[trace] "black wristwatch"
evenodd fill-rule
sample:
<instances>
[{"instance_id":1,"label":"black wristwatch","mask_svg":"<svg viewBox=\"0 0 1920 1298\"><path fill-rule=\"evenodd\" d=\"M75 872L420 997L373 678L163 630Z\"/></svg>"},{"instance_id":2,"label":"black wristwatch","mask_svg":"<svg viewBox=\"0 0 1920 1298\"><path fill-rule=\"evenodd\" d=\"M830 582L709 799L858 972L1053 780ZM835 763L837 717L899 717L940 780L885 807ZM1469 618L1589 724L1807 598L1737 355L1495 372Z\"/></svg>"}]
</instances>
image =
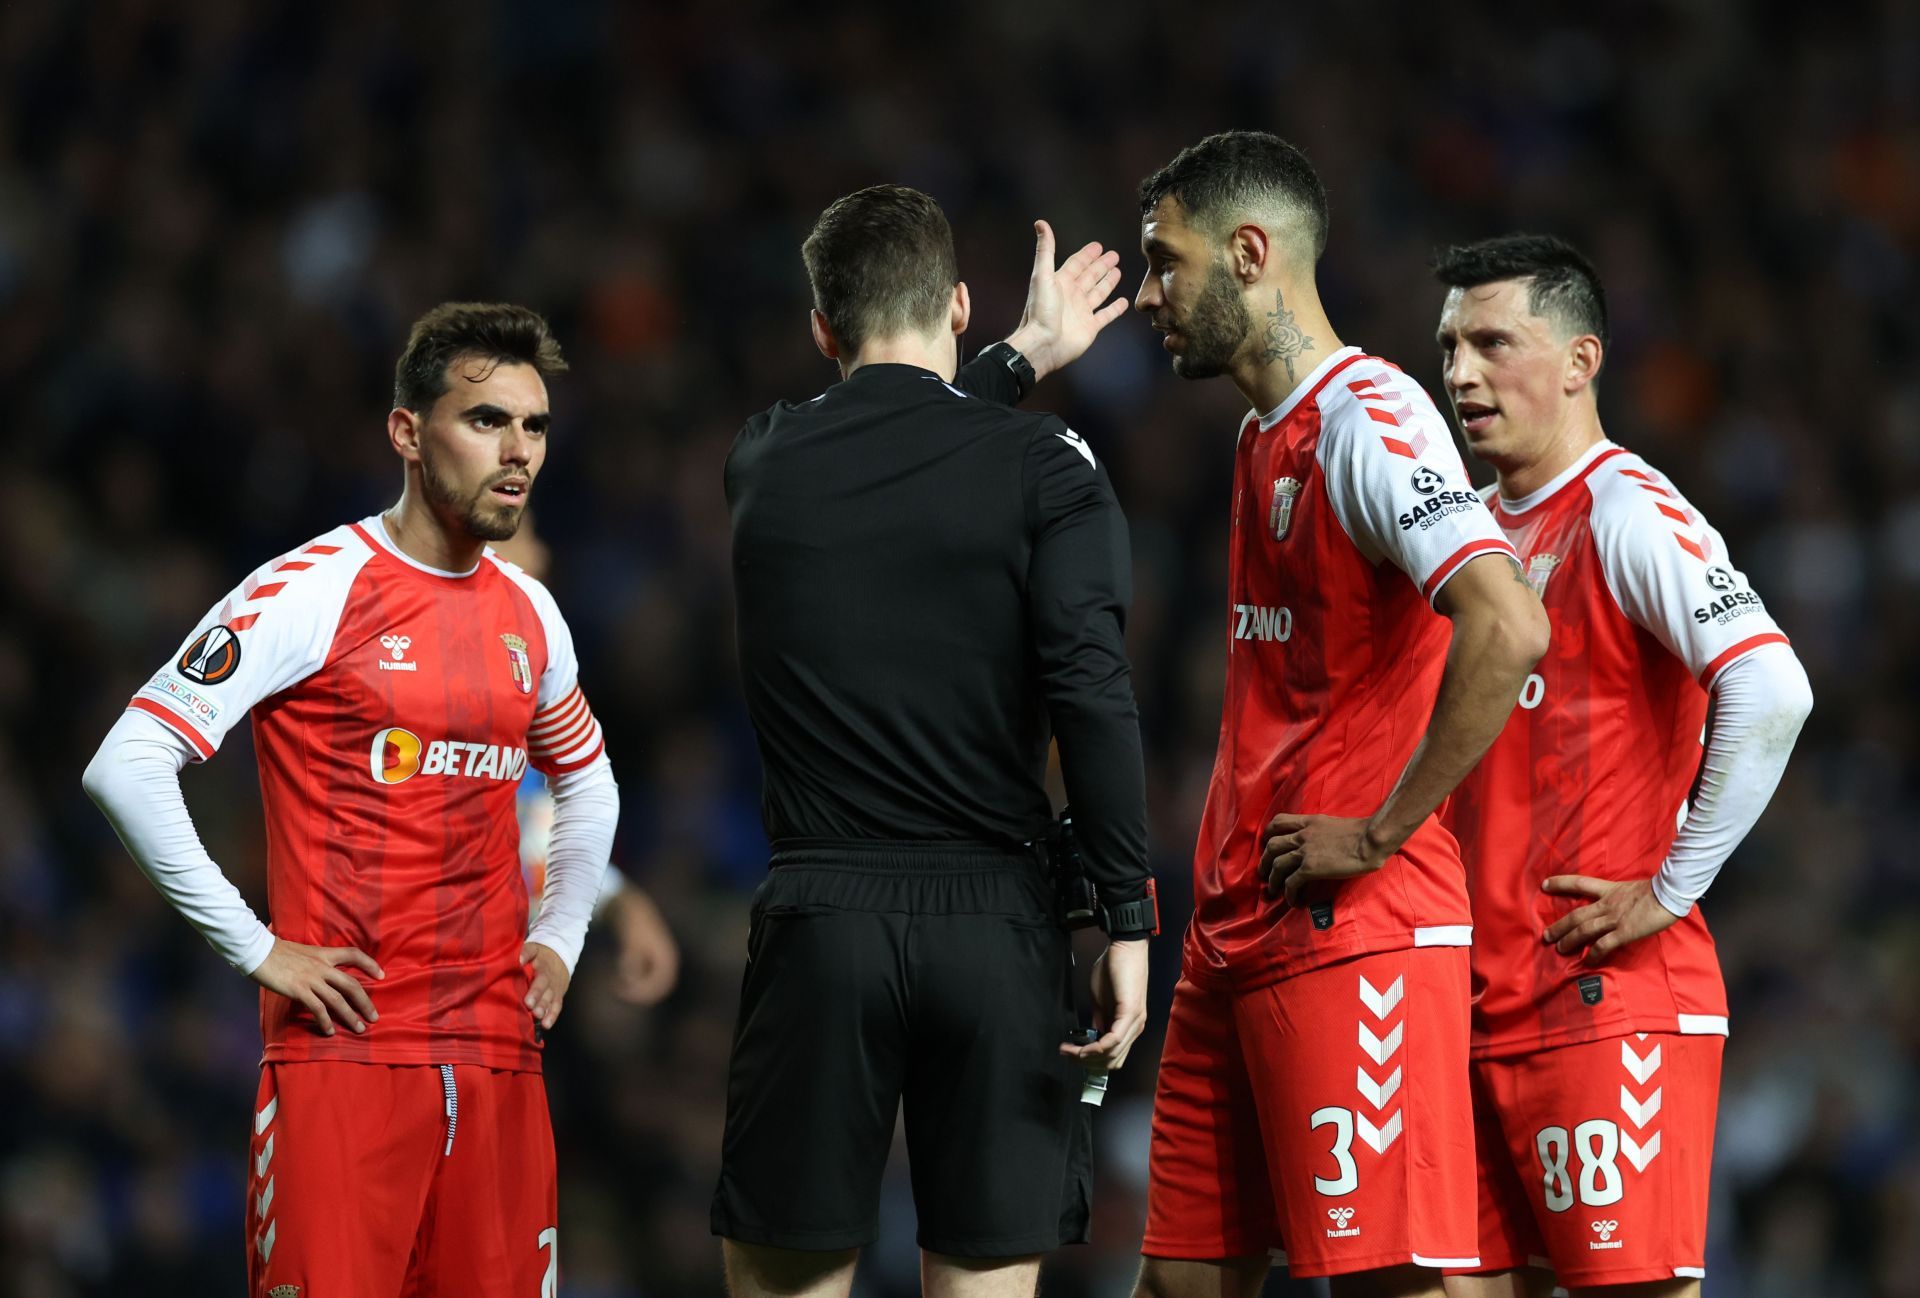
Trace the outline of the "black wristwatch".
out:
<instances>
[{"instance_id":1,"label":"black wristwatch","mask_svg":"<svg viewBox=\"0 0 1920 1298\"><path fill-rule=\"evenodd\" d=\"M1025 399L1037 382L1037 376L1032 365L1021 352L1003 340L984 349L979 355L1004 365L1014 378L1017 390L1016 403Z\"/></svg>"},{"instance_id":2,"label":"black wristwatch","mask_svg":"<svg viewBox=\"0 0 1920 1298\"><path fill-rule=\"evenodd\" d=\"M1131 940L1158 935L1160 928L1155 881L1148 879L1143 897L1113 907L1099 907L1098 914L1100 926L1111 940Z\"/></svg>"}]
</instances>

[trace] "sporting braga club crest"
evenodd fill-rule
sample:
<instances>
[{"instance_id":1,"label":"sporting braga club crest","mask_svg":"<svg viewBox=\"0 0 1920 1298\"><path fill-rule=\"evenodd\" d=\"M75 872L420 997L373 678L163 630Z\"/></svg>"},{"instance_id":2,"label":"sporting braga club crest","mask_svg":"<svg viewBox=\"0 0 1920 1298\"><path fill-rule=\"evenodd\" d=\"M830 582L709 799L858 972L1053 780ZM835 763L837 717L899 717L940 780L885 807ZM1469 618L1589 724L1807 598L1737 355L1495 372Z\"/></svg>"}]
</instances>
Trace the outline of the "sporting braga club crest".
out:
<instances>
[{"instance_id":1,"label":"sporting braga club crest","mask_svg":"<svg viewBox=\"0 0 1920 1298\"><path fill-rule=\"evenodd\" d=\"M513 679L522 693L532 693L533 683L530 659L527 652L527 642L522 638L513 634L502 634L500 638L505 644L510 661Z\"/></svg>"},{"instance_id":2,"label":"sporting braga club crest","mask_svg":"<svg viewBox=\"0 0 1920 1298\"><path fill-rule=\"evenodd\" d=\"M1270 520L1270 525L1275 540L1284 540L1290 529L1294 506L1303 484L1298 478L1284 477L1274 481Z\"/></svg>"},{"instance_id":3,"label":"sporting braga club crest","mask_svg":"<svg viewBox=\"0 0 1920 1298\"><path fill-rule=\"evenodd\" d=\"M1544 598L1545 589L1549 579L1561 562L1560 558L1552 554L1540 553L1530 557L1526 570L1525 580L1537 597Z\"/></svg>"}]
</instances>

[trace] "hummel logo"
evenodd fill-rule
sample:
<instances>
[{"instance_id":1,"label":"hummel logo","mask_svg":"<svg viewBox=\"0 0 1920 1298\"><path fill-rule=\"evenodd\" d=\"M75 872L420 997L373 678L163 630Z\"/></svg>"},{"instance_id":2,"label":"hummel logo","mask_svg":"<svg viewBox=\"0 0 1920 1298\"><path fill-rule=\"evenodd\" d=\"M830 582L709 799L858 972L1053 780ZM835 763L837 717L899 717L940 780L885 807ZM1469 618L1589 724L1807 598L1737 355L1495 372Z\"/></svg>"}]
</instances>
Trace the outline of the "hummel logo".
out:
<instances>
[{"instance_id":1,"label":"hummel logo","mask_svg":"<svg viewBox=\"0 0 1920 1298\"><path fill-rule=\"evenodd\" d=\"M1349 1205L1326 1209L1327 1217L1334 1223L1334 1227L1326 1232L1328 1238L1343 1238L1355 1236L1361 1233L1359 1228L1347 1225L1355 1215L1355 1209Z\"/></svg>"},{"instance_id":2,"label":"hummel logo","mask_svg":"<svg viewBox=\"0 0 1920 1298\"><path fill-rule=\"evenodd\" d=\"M405 661L403 657L412 644L411 636L388 634L380 637L380 644L390 652L391 660L379 660L379 666L382 670L401 671L418 671L418 663Z\"/></svg>"},{"instance_id":3,"label":"hummel logo","mask_svg":"<svg viewBox=\"0 0 1920 1298\"><path fill-rule=\"evenodd\" d=\"M1348 1223L1355 1214L1355 1209L1349 1206L1343 1206L1336 1208L1328 1209L1327 1214L1329 1218L1335 1221L1336 1225L1343 1227Z\"/></svg>"},{"instance_id":4,"label":"hummel logo","mask_svg":"<svg viewBox=\"0 0 1920 1298\"><path fill-rule=\"evenodd\" d=\"M1097 467L1093 453L1080 434L1070 429L1064 433L1054 434L1065 442L1084 458L1090 467Z\"/></svg>"},{"instance_id":5,"label":"hummel logo","mask_svg":"<svg viewBox=\"0 0 1920 1298\"><path fill-rule=\"evenodd\" d=\"M1592 1229L1599 1235L1602 1240L1608 1240L1618 1228L1618 1220L1603 1220L1590 1223Z\"/></svg>"}]
</instances>

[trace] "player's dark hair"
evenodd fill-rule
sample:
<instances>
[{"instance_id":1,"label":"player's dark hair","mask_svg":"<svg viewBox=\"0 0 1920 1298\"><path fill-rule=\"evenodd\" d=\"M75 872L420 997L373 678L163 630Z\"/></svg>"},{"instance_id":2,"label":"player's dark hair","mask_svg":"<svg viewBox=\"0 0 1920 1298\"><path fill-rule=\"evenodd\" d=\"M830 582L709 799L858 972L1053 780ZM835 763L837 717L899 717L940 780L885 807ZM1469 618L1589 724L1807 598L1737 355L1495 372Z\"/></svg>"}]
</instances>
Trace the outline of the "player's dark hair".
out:
<instances>
[{"instance_id":1,"label":"player's dark hair","mask_svg":"<svg viewBox=\"0 0 1920 1298\"><path fill-rule=\"evenodd\" d=\"M1433 269L1438 280L1450 287L1473 288L1505 280L1528 279L1528 308L1533 315L1552 320L1575 336L1593 334L1605 349L1610 341L1606 298L1600 278L1589 260L1575 246L1555 236L1515 233L1443 249L1434 256Z\"/></svg>"},{"instance_id":2,"label":"player's dark hair","mask_svg":"<svg viewBox=\"0 0 1920 1298\"><path fill-rule=\"evenodd\" d=\"M929 195L899 185L878 185L837 199L821 214L801 248L816 304L843 349L854 352L867 340L908 331L929 331L944 324L958 274L952 232L943 211Z\"/></svg>"},{"instance_id":3,"label":"player's dark hair","mask_svg":"<svg viewBox=\"0 0 1920 1298\"><path fill-rule=\"evenodd\" d=\"M471 357L497 364L525 364L533 366L545 380L568 370L567 364L546 320L534 310L513 304L450 302L435 306L413 323L406 347L395 367L394 405L424 414L447 391L446 370L456 359Z\"/></svg>"},{"instance_id":4,"label":"player's dark hair","mask_svg":"<svg viewBox=\"0 0 1920 1298\"><path fill-rule=\"evenodd\" d=\"M1260 202L1278 200L1301 213L1316 263L1324 251L1329 230L1326 190L1303 151L1272 133L1245 130L1216 133L1181 151L1172 161L1140 183L1140 211L1144 217L1170 196L1185 208L1190 224L1220 232L1240 222Z\"/></svg>"}]
</instances>

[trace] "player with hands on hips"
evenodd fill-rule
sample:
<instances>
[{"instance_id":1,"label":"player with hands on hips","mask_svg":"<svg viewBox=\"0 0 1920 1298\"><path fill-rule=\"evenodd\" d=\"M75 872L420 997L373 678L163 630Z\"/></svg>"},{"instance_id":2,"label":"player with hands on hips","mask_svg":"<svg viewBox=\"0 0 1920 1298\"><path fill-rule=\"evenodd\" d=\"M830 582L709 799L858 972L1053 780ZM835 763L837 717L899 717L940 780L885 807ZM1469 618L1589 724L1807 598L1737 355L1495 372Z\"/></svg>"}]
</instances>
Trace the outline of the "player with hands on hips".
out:
<instances>
[{"instance_id":1,"label":"player with hands on hips","mask_svg":"<svg viewBox=\"0 0 1920 1298\"><path fill-rule=\"evenodd\" d=\"M258 982L264 1054L251 1124L246 1240L250 1295L306 1292L389 1298L416 1291L511 1296L553 1291L558 1272L557 1175L541 1067L542 1033L558 1022L614 835L619 797L566 623L547 588L487 547L514 534L545 462L552 420L545 381L567 368L544 319L519 306L448 302L417 320L398 364L385 434L402 467L402 496L390 510L331 529L258 567L206 614L178 652L140 687L90 763L83 782L153 884L234 968ZM186 764L210 759L243 718L250 722L265 815L268 928L208 854L187 811L179 776ZM555 801L542 906L533 919L519 861L515 790L530 767L547 777Z\"/></svg>"},{"instance_id":2,"label":"player with hands on hips","mask_svg":"<svg viewBox=\"0 0 1920 1298\"><path fill-rule=\"evenodd\" d=\"M1714 946L1696 902L1767 805L1812 702L1805 671L1720 536L1670 479L1603 431L1596 398L1610 342L1604 288L1588 259L1558 238L1513 234L1443 251L1435 268L1447 291L1436 334L1447 393L1470 449L1498 473L1487 500L1552 620L1553 636L1499 737L1445 810L1467 863L1474 917L1472 1078L1479 1171L1480 1265L1447 1280L1454 1298L1544 1296L1556 1281L1576 1294L1694 1295L1704 1274L1710 1160L1728 1007Z\"/></svg>"}]
</instances>

